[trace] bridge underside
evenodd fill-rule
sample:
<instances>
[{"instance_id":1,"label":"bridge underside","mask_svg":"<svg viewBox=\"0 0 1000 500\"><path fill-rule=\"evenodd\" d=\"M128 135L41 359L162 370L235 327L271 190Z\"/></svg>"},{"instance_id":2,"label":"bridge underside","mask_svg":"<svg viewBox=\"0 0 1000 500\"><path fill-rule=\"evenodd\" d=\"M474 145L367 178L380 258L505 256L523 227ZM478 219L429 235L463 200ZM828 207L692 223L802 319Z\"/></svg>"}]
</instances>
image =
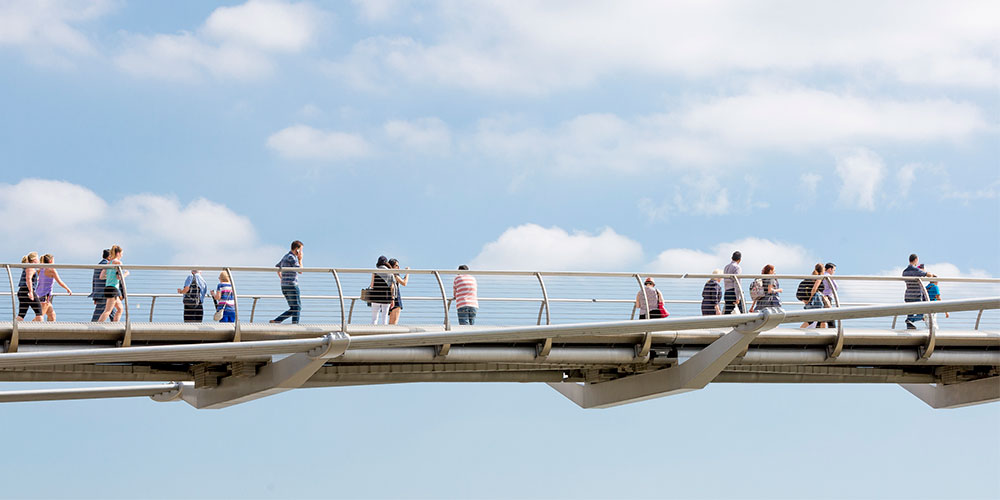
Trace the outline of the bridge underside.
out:
<instances>
[{"instance_id":1,"label":"bridge underside","mask_svg":"<svg viewBox=\"0 0 1000 500\"><path fill-rule=\"evenodd\" d=\"M637 322L534 328L492 328L458 327L447 331L440 326L354 327L344 334L337 325L241 325L242 342L232 342L235 325L130 324L131 347L120 347L125 332L122 325L71 324L20 324L18 351L0 354L0 382L170 382L158 385L101 389L0 392L0 402L142 396L162 401L182 399L199 408L220 408L296 388L426 382L545 382L583 408L601 408L700 389L711 383L897 383L933 407L948 408L1000 400L1000 333L980 330L937 332L933 339L927 330L845 329L840 352L833 352L838 340L837 330L776 327L787 319L782 311L745 315L745 321L731 328L678 328L649 332L637 331ZM6 331L8 347L11 324L0 324L0 339ZM684 323L685 318L653 321ZM926 351L932 339L933 352Z\"/></svg>"}]
</instances>

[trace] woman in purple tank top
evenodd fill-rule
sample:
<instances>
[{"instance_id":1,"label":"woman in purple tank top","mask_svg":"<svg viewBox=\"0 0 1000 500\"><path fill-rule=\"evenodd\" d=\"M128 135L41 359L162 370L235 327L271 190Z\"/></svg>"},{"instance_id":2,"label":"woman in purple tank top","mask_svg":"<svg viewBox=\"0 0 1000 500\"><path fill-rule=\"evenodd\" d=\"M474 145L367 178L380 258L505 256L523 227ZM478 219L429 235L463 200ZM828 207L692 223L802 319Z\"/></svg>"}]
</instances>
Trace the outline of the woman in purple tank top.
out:
<instances>
[{"instance_id":1,"label":"woman in purple tank top","mask_svg":"<svg viewBox=\"0 0 1000 500\"><path fill-rule=\"evenodd\" d=\"M55 268L44 268L40 270L37 284L34 291L34 295L41 304L43 314L51 322L56 320L56 315L53 306L53 297L52 295L53 283L57 283L66 290L69 295L73 293L61 279ZM50 254L44 254L41 259L42 264L50 264L54 262L54 257Z\"/></svg>"}]
</instances>

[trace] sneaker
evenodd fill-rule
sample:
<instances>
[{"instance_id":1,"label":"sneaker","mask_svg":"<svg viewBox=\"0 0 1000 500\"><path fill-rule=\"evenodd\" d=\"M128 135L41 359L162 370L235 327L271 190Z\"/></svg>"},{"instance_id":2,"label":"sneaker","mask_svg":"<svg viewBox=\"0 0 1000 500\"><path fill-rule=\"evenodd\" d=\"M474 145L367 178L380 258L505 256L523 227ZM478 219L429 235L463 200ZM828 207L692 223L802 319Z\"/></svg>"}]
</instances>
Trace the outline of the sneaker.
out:
<instances>
[{"instance_id":1,"label":"sneaker","mask_svg":"<svg viewBox=\"0 0 1000 500\"><path fill-rule=\"evenodd\" d=\"M913 322L909 320L904 321L906 325L906 329L917 329Z\"/></svg>"}]
</instances>

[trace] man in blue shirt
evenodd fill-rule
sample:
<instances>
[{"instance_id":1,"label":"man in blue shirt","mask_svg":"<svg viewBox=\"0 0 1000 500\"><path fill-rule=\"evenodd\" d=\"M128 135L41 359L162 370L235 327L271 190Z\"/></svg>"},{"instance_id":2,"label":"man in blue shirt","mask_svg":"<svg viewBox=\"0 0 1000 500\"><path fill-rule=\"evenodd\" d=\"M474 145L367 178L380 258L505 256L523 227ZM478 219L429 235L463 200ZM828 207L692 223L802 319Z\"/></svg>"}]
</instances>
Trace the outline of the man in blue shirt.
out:
<instances>
[{"instance_id":1,"label":"man in blue shirt","mask_svg":"<svg viewBox=\"0 0 1000 500\"><path fill-rule=\"evenodd\" d=\"M99 277L102 269L98 268L93 270L92 287L92 292L87 296L94 301L95 307L92 317L92 322L96 322L104 311L106 304L106 299L104 293L105 285L105 281ZM110 249L103 249L102 259L98 265L105 265L109 263Z\"/></svg>"},{"instance_id":2,"label":"man in blue shirt","mask_svg":"<svg viewBox=\"0 0 1000 500\"><path fill-rule=\"evenodd\" d=\"M298 284L298 276L299 272L278 270L278 272L281 282L281 289L289 308L273 320L270 323L280 323L290 317L293 324L298 324L300 319L301 304L300 303L300 292ZM275 266L279 268L297 268L302 267L303 257L303 242L296 240L290 244L290 250Z\"/></svg>"},{"instance_id":3,"label":"man in blue shirt","mask_svg":"<svg viewBox=\"0 0 1000 500\"><path fill-rule=\"evenodd\" d=\"M203 303L208 290L208 284L200 274L200 270L192 270L190 275L186 279L183 287L176 290L182 295L183 311L183 320L186 322L193 322L202 323L204 312Z\"/></svg>"},{"instance_id":4,"label":"man in blue shirt","mask_svg":"<svg viewBox=\"0 0 1000 500\"><path fill-rule=\"evenodd\" d=\"M925 295L926 291L918 279L906 280L906 290L904 296L904 302L913 302L926 301ZM921 277L935 277L935 275L925 272L919 264L917 255L912 253L909 257L909 266L903 270L902 276L918 278ZM905 323L907 329L916 329L915 322L923 320L923 314L912 314L907 316Z\"/></svg>"}]
</instances>

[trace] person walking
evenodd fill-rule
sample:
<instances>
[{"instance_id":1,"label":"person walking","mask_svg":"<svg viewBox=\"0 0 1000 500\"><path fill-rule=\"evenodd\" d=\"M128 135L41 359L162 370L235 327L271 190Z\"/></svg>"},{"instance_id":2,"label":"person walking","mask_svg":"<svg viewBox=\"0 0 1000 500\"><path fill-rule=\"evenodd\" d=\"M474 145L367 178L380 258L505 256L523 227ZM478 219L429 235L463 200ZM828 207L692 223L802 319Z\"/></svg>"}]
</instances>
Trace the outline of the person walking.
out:
<instances>
[{"instance_id":1,"label":"person walking","mask_svg":"<svg viewBox=\"0 0 1000 500\"><path fill-rule=\"evenodd\" d=\"M227 271L222 271L219 276L219 282L216 289L211 293L216 302L217 311L221 309L224 313L219 321L221 323L231 323L235 322L235 298L230 277Z\"/></svg>"},{"instance_id":2,"label":"person walking","mask_svg":"<svg viewBox=\"0 0 1000 500\"><path fill-rule=\"evenodd\" d=\"M34 317L31 321L42 321L42 308L34 292L38 279L38 269L31 267L22 268L17 294L19 306L17 321L23 321L30 308L34 313ZM24 264L38 264L38 256L37 252L31 252L22 258L21 262Z\"/></svg>"},{"instance_id":3,"label":"person walking","mask_svg":"<svg viewBox=\"0 0 1000 500\"><path fill-rule=\"evenodd\" d=\"M288 305L288 309L269 323L281 323L286 319L291 318L293 324L298 324L300 320L301 307L300 292L298 281L298 275L301 272L289 271L277 271L281 281L281 291ZM303 266L303 242L296 240L290 244L290 250L275 266L279 268L299 268Z\"/></svg>"},{"instance_id":4,"label":"person walking","mask_svg":"<svg viewBox=\"0 0 1000 500\"><path fill-rule=\"evenodd\" d=\"M70 296L73 293L61 279L55 268L45 268L40 270L39 276L35 290L35 297L41 305L43 314L51 322L56 321L56 315L53 305L53 283L59 284ZM50 264L54 263L54 258L52 254L45 254L41 259L42 264Z\"/></svg>"},{"instance_id":5,"label":"person walking","mask_svg":"<svg viewBox=\"0 0 1000 500\"><path fill-rule=\"evenodd\" d=\"M389 324L394 325L398 323L402 308L401 293L401 287L408 285L408 274L401 276L398 274L394 274L395 285L393 295L393 301L390 308L389 315ZM389 268L397 270L401 268L400 267L397 259L393 258L388 261ZM409 266L404 269L408 270Z\"/></svg>"},{"instance_id":6,"label":"person walking","mask_svg":"<svg viewBox=\"0 0 1000 500\"><path fill-rule=\"evenodd\" d=\"M779 294L783 291L780 287L779 281L775 278L761 278L761 284L764 295L754 303L753 310L758 310L765 307L772 308L781 308L781 303ZM775 274L775 266L768 264L764 266L761 272L762 275L771 275Z\"/></svg>"},{"instance_id":7,"label":"person walking","mask_svg":"<svg viewBox=\"0 0 1000 500\"><path fill-rule=\"evenodd\" d=\"M644 282L644 288L637 293L635 301L635 305L639 310L639 319L656 319L662 317L659 306L663 301L662 294L655 287L655 282L651 277L647 277Z\"/></svg>"},{"instance_id":8,"label":"person walking","mask_svg":"<svg viewBox=\"0 0 1000 500\"><path fill-rule=\"evenodd\" d=\"M372 324L377 325L387 325L390 306L393 301L393 295L395 279L393 273L386 272L372 273L369 287L371 291L369 295L372 309ZM379 269L389 270L388 260L385 256L381 256L377 259L376 268Z\"/></svg>"},{"instance_id":9,"label":"person walking","mask_svg":"<svg viewBox=\"0 0 1000 500\"><path fill-rule=\"evenodd\" d=\"M737 289L740 285L738 279L727 277L724 279L725 287L725 296L724 294L725 305L724 314L729 314L738 308L740 313L746 313L744 304L740 299L740 294L737 293ZM732 255L731 263L724 267L723 273L727 275L738 275L742 273L742 269L740 265L742 255L740 251L735 251Z\"/></svg>"},{"instance_id":10,"label":"person walking","mask_svg":"<svg viewBox=\"0 0 1000 500\"><path fill-rule=\"evenodd\" d=\"M455 301L457 314L460 325L475 325L476 318L478 311L478 285L475 277L468 274L460 273L453 279L453 297ZM457 267L459 271L469 271L468 265L461 265Z\"/></svg>"},{"instance_id":11,"label":"person walking","mask_svg":"<svg viewBox=\"0 0 1000 500\"><path fill-rule=\"evenodd\" d=\"M925 291L919 279L907 279L904 297L904 302L916 302L925 301L924 295ZM902 271L902 276L915 278L926 277L935 277L935 275L928 273L920 266L917 254L911 254L909 257L909 266ZM923 320L923 314L909 314L905 320L906 329L916 329L915 322Z\"/></svg>"},{"instance_id":12,"label":"person walking","mask_svg":"<svg viewBox=\"0 0 1000 500\"><path fill-rule=\"evenodd\" d=\"M101 271L100 278L104 280L104 297L106 301L105 308L98 320L99 323L109 319L112 321L119 321L124 309L122 303L122 292L120 289L122 278L128 276L129 271L123 269L120 277L116 268L106 268ZM122 265L123 249L118 245L114 245L109 250L110 264L115 265ZM117 315L111 314L117 310Z\"/></svg>"},{"instance_id":13,"label":"person walking","mask_svg":"<svg viewBox=\"0 0 1000 500\"><path fill-rule=\"evenodd\" d=\"M820 290L823 282L822 278L814 278L812 279L805 279L799 283L796 292L796 298L804 303L804 309L816 309L825 307L822 294ZM817 262L812 272L812 276L819 276L823 275L824 269L823 264ZM826 322L815 322L817 328L822 328L826 326ZM807 328L814 325L813 323L805 322L799 328Z\"/></svg>"},{"instance_id":14,"label":"person walking","mask_svg":"<svg viewBox=\"0 0 1000 500\"><path fill-rule=\"evenodd\" d=\"M182 294L183 316L183 321L187 322L202 323L204 315L204 300L208 290L208 285L205 279L201 275L199 270L195 269L191 273L186 279L183 287L177 289L177 293Z\"/></svg>"},{"instance_id":15,"label":"person walking","mask_svg":"<svg viewBox=\"0 0 1000 500\"><path fill-rule=\"evenodd\" d=\"M88 297L93 300L95 306L92 315L91 322L97 322L106 305L106 300L104 294L105 283L101 276L102 269L97 268L93 270L92 283L92 290ZM98 264L105 265L109 263L110 249L104 249L102 252L102 258Z\"/></svg>"},{"instance_id":16,"label":"person walking","mask_svg":"<svg viewBox=\"0 0 1000 500\"><path fill-rule=\"evenodd\" d=\"M703 288L702 295L701 311L702 315L721 315L720 303L723 297L723 291L721 283L723 277L719 276L720 277L708 279ZM723 271L719 269L712 270L712 275L721 275Z\"/></svg>"}]
</instances>

